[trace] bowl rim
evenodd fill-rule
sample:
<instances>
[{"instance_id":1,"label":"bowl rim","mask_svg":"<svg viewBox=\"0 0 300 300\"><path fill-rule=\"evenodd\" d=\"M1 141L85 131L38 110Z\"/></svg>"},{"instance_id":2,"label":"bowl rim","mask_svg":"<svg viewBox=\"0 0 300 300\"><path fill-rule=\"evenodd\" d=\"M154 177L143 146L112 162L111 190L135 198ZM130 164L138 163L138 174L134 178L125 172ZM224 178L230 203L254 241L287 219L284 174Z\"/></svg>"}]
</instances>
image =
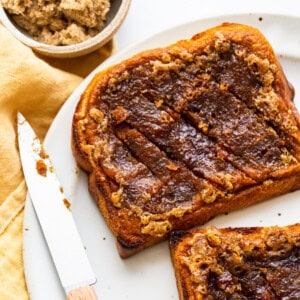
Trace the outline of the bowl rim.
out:
<instances>
[{"instance_id":1,"label":"bowl rim","mask_svg":"<svg viewBox=\"0 0 300 300\"><path fill-rule=\"evenodd\" d=\"M7 13L3 7L0 0L0 20L5 27L9 30L12 35L26 45L40 53L49 56L61 57L65 56L69 57L80 56L91 52L99 48L108 42L116 32L119 28L123 22L128 12L132 0L122 0L120 6L118 10L112 19L98 34L91 38L87 40L80 43L69 45L65 45L59 46L42 43L33 39L28 35L16 26L11 21Z\"/></svg>"}]
</instances>

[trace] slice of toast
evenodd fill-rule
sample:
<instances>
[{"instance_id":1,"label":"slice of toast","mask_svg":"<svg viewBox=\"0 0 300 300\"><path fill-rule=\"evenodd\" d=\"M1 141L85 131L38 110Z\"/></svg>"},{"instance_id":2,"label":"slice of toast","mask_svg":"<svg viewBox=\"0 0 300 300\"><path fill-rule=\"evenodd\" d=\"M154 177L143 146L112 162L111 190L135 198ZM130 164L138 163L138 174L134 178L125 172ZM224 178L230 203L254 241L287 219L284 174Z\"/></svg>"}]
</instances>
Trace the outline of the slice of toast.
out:
<instances>
[{"instance_id":1,"label":"slice of toast","mask_svg":"<svg viewBox=\"0 0 300 300\"><path fill-rule=\"evenodd\" d=\"M269 43L257 29L243 25L226 23L196 35L192 39L180 41L167 47L144 51L95 75L82 95L74 113L72 131L72 148L77 164L89 174L89 188L110 228L115 236L121 257L129 256L168 237L172 230L186 229L206 222L217 215L245 207L272 197L298 189L300 185L300 143L299 116L293 103L294 91L286 79L281 67Z\"/></svg>"},{"instance_id":2,"label":"slice of toast","mask_svg":"<svg viewBox=\"0 0 300 300\"><path fill-rule=\"evenodd\" d=\"M212 227L191 230L186 232L173 232L170 241L170 248L176 277L180 300L205 299L300 299L300 224L283 227L274 226L270 227L226 228L219 229Z\"/></svg>"}]
</instances>

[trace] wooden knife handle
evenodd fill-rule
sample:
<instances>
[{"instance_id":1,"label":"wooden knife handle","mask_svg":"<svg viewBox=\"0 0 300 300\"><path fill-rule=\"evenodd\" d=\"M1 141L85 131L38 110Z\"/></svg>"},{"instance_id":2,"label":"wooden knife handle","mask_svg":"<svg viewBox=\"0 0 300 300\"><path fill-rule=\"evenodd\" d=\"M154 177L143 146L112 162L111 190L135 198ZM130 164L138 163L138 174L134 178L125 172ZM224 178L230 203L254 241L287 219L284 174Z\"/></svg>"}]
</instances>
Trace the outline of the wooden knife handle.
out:
<instances>
[{"instance_id":1,"label":"wooden knife handle","mask_svg":"<svg viewBox=\"0 0 300 300\"><path fill-rule=\"evenodd\" d=\"M92 286L81 286L83 287L76 288L70 291L67 295L66 300L98 300L97 296Z\"/></svg>"}]
</instances>

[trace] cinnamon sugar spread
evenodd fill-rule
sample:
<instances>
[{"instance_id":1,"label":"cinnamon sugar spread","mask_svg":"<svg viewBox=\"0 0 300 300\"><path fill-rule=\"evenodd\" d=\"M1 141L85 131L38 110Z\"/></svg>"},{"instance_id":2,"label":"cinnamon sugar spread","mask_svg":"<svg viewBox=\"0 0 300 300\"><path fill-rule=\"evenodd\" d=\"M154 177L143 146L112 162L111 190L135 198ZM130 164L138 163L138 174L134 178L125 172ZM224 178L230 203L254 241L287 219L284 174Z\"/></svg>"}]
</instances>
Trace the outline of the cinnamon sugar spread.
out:
<instances>
[{"instance_id":1,"label":"cinnamon sugar spread","mask_svg":"<svg viewBox=\"0 0 300 300\"><path fill-rule=\"evenodd\" d=\"M182 268L187 268L190 276L194 299L299 299L300 294L299 275L299 243L300 239L297 224L290 228L281 228L276 226L261 228L218 229L211 227L199 231L186 237L179 248L183 251L177 258L180 262Z\"/></svg>"},{"instance_id":2,"label":"cinnamon sugar spread","mask_svg":"<svg viewBox=\"0 0 300 300\"><path fill-rule=\"evenodd\" d=\"M267 124L261 116L264 112L257 103L263 93L275 94L273 85L277 67L267 59L261 59L243 46L224 38L221 34L217 34L214 45L200 53L191 53L177 46L164 51L150 58L131 63L130 67L113 72L107 79L106 86L93 95L95 100L90 107L81 130L87 141L82 147L94 166L101 162L101 166L109 176L113 176L120 188L112 193L112 201L115 207L129 206L134 213L141 218L142 233L161 237L172 228L168 218L180 218L191 209L195 201L202 201L202 205L210 205L220 199L230 199L232 193L259 182L263 182L271 173L282 167L295 164L296 160L286 143L281 139L282 123L277 123L274 115L278 115L278 107L274 108L274 114L265 116L270 120Z\"/></svg>"},{"instance_id":3,"label":"cinnamon sugar spread","mask_svg":"<svg viewBox=\"0 0 300 300\"><path fill-rule=\"evenodd\" d=\"M167 238L172 230L182 230L203 224L217 215L242 208L300 188L300 129L297 112L293 103L294 91L287 81L270 45L256 29L244 25L226 23L198 34L189 40L182 40L166 47L147 50L137 54L96 74L81 96L73 116L72 131L72 151L79 166L89 174L89 189L106 221L116 238L119 254L124 258Z\"/></svg>"},{"instance_id":4,"label":"cinnamon sugar spread","mask_svg":"<svg viewBox=\"0 0 300 300\"><path fill-rule=\"evenodd\" d=\"M82 42L96 35L102 28L106 19L110 6L110 0L100 0L98 1L86 0L30 0L26 1L18 0L1 0L2 5L12 17L16 24L25 30L36 40L47 44L56 45L69 45Z\"/></svg>"}]
</instances>

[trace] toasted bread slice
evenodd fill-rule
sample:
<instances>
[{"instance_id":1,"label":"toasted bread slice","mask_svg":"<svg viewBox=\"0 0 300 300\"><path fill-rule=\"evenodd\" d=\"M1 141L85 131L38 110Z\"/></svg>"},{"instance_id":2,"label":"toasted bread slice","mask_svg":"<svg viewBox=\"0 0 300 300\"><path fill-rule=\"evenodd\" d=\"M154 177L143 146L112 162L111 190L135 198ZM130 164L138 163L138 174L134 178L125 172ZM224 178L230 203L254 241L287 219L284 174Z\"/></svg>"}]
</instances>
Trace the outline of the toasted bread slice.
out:
<instances>
[{"instance_id":1,"label":"toasted bread slice","mask_svg":"<svg viewBox=\"0 0 300 300\"><path fill-rule=\"evenodd\" d=\"M300 224L283 227L274 226L268 227L228 228L219 229L211 227L183 232L173 232L170 241L170 248L176 276L180 300L203 299L300 299Z\"/></svg>"},{"instance_id":2,"label":"toasted bread slice","mask_svg":"<svg viewBox=\"0 0 300 300\"><path fill-rule=\"evenodd\" d=\"M74 114L72 132L72 149L79 166L89 173L89 188L110 228L116 237L120 256L126 257L167 238L172 230L185 229L204 223L219 214L242 208L278 195L298 189L300 185L300 141L299 116L293 103L294 90L286 79L281 67L269 43L257 29L239 24L224 24L196 35L192 39L180 41L167 47L149 50L136 55L95 75L81 97Z\"/></svg>"}]
</instances>

